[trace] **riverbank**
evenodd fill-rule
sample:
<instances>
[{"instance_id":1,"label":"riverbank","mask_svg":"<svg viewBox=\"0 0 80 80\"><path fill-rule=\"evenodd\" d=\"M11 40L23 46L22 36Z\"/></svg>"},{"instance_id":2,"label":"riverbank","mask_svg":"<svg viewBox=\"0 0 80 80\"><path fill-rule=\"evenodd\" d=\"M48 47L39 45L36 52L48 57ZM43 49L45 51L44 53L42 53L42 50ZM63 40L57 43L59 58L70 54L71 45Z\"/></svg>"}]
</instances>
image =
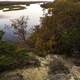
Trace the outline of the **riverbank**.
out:
<instances>
[{"instance_id":1,"label":"riverbank","mask_svg":"<svg viewBox=\"0 0 80 80\"><path fill-rule=\"evenodd\" d=\"M52 1L0 1L0 5L4 6L7 5L26 5L39 3L47 3Z\"/></svg>"},{"instance_id":2,"label":"riverbank","mask_svg":"<svg viewBox=\"0 0 80 80\"><path fill-rule=\"evenodd\" d=\"M50 3L41 4L41 8L42 7L47 9L48 8L53 8L53 2L48 2Z\"/></svg>"}]
</instances>

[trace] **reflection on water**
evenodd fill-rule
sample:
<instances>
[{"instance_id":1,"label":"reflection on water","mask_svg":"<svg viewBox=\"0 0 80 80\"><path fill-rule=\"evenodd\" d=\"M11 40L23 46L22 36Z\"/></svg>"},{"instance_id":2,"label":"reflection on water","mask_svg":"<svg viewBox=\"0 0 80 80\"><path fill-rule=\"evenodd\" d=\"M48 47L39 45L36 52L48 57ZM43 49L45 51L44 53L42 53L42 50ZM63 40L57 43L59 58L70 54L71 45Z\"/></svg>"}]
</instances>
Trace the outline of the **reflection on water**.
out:
<instances>
[{"instance_id":1,"label":"reflection on water","mask_svg":"<svg viewBox=\"0 0 80 80\"><path fill-rule=\"evenodd\" d=\"M2 15L0 15L0 19L4 19L9 17L8 16Z\"/></svg>"},{"instance_id":2,"label":"reflection on water","mask_svg":"<svg viewBox=\"0 0 80 80\"><path fill-rule=\"evenodd\" d=\"M44 16L43 15L43 11L44 13L43 8L41 8L39 4L32 4L29 6L23 5L25 6L21 5L15 6L17 5L13 6L6 6L5 8L1 8L0 13L0 29L4 30L6 33L4 36L5 36L4 39L6 36L6 39L10 39L10 40L14 38L16 36L13 36L14 33L10 30L13 30L9 27L9 29L5 29L5 24L9 25L10 26L11 23L10 20L18 18L21 16L23 16L28 17L29 21L28 19L28 29L29 29L36 25L40 25L40 17Z\"/></svg>"}]
</instances>

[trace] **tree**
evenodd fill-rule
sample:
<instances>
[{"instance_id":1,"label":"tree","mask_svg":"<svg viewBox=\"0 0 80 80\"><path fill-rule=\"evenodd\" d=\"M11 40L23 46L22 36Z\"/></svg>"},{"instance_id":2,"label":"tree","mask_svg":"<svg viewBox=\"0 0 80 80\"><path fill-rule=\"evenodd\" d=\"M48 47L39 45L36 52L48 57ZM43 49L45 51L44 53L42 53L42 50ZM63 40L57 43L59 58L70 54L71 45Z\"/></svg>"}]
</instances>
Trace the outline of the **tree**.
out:
<instances>
[{"instance_id":1,"label":"tree","mask_svg":"<svg viewBox=\"0 0 80 80\"><path fill-rule=\"evenodd\" d=\"M67 55L72 54L73 52L73 55L75 51L74 51L71 53L72 48L75 44L76 45L73 49L78 51L78 53L80 52L79 49L79 44L80 40L79 39L79 35L77 34L80 34L78 30L79 30L80 26L80 7L79 3L75 3L74 1L65 0L65 1L63 0L59 2L57 2L57 0L52 4L51 8L52 7L53 8L52 12L52 16L45 16L45 18L43 18L42 23L40 27L36 33L36 29L32 35L32 40L34 44L35 48L37 51L37 53L41 52L42 56L45 52L46 54L49 53L58 53L62 54L60 53L69 54ZM67 47L62 47L65 46ZM66 33L68 34L65 34Z\"/></svg>"},{"instance_id":2,"label":"tree","mask_svg":"<svg viewBox=\"0 0 80 80\"><path fill-rule=\"evenodd\" d=\"M17 36L18 34L18 39L21 41L26 41L27 31L27 22L28 18L26 18L23 16L24 17L20 17L19 19L12 20L12 26L14 29Z\"/></svg>"}]
</instances>

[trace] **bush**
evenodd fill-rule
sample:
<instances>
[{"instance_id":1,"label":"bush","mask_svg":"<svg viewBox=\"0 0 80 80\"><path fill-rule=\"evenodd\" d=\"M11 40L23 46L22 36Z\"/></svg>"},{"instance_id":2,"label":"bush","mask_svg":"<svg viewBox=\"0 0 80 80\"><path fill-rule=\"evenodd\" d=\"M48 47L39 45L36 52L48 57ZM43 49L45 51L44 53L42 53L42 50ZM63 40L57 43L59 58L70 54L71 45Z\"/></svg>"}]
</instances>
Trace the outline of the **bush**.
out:
<instances>
[{"instance_id":1,"label":"bush","mask_svg":"<svg viewBox=\"0 0 80 80\"><path fill-rule=\"evenodd\" d=\"M36 58L36 57L29 53L29 51L28 53L26 49L19 48L21 49L19 50L17 50L17 48L15 44L8 43L3 41L0 41L0 72L4 72L3 71L17 68L23 68L25 66L30 66L28 64L32 65L36 65L40 63L39 62ZM32 64L31 61L34 61ZM1 34L2 34L2 33L1 32ZM1 36L2 38L2 35Z\"/></svg>"},{"instance_id":2,"label":"bush","mask_svg":"<svg viewBox=\"0 0 80 80\"><path fill-rule=\"evenodd\" d=\"M80 28L73 28L69 31L67 31L63 32L60 38L60 42L61 40L60 45L61 52L67 54L68 55L72 55L76 56L76 57L80 55L80 49L79 51L80 47Z\"/></svg>"},{"instance_id":3,"label":"bush","mask_svg":"<svg viewBox=\"0 0 80 80\"><path fill-rule=\"evenodd\" d=\"M68 54L73 54L74 56L77 52L79 56L80 51L79 46L80 48L80 36L79 38L80 32L79 33L80 29L80 6L78 2L71 1L67 0L63 1L65 0L60 1L62 0L56 0L55 2L51 4L53 9L52 12L52 16L45 16L45 18L43 18L41 22L42 22L41 26L37 28L36 27L30 38L33 44L31 45L34 45L34 48L37 54L39 53L41 54L38 54L43 56L45 54L46 56L49 52L49 54L52 53L58 53L62 54L62 53L70 55Z\"/></svg>"}]
</instances>

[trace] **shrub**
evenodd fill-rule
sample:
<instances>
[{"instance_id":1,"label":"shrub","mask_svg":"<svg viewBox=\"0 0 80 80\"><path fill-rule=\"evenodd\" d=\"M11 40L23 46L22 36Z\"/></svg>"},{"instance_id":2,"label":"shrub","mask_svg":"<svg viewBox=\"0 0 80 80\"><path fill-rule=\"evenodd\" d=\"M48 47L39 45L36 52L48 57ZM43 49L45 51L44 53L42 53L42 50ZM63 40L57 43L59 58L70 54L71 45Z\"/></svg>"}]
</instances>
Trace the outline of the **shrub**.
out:
<instances>
[{"instance_id":1,"label":"shrub","mask_svg":"<svg viewBox=\"0 0 80 80\"><path fill-rule=\"evenodd\" d=\"M77 57L79 57L80 53L80 28L74 27L76 28L72 28L70 31L66 31L61 34L60 41L60 47L61 51L59 52L61 52L68 55L73 55Z\"/></svg>"}]
</instances>

